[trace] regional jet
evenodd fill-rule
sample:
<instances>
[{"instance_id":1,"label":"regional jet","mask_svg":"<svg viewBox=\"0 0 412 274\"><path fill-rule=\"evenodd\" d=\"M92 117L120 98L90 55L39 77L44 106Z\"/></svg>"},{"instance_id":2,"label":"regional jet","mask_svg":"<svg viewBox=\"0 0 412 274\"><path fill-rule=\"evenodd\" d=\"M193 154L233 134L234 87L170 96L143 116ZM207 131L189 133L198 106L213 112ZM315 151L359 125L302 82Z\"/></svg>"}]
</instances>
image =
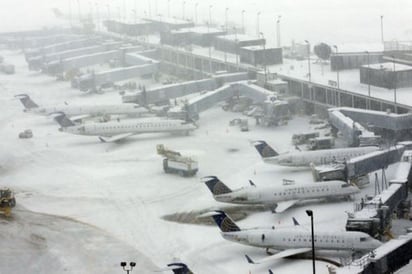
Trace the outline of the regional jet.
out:
<instances>
[{"instance_id":1,"label":"regional jet","mask_svg":"<svg viewBox=\"0 0 412 274\"><path fill-rule=\"evenodd\" d=\"M174 274L193 274L193 272L189 269L187 265L183 263L181 263L175 262L177 263L172 263L168 264L166 268L162 269L161 269L155 272L163 272L169 270L173 271Z\"/></svg>"},{"instance_id":2,"label":"regional jet","mask_svg":"<svg viewBox=\"0 0 412 274\"><path fill-rule=\"evenodd\" d=\"M258 152L262 158L264 162L272 164L287 166L308 166L312 163L316 165L322 165L337 162L343 162L352 158L367 154L375 151L379 150L379 147L372 146L364 147L344 148L332 149L328 149L312 151L303 151L280 154L277 152L264 141L257 141L253 143L253 144Z\"/></svg>"},{"instance_id":3,"label":"regional jet","mask_svg":"<svg viewBox=\"0 0 412 274\"><path fill-rule=\"evenodd\" d=\"M61 127L59 131L78 135L97 136L103 142L115 142L134 135L146 133L159 133L163 132L176 133L185 133L187 134L191 131L197 128L196 124L192 121L188 121L171 119L162 119L158 118L144 119L145 118L137 119L116 120L99 123L93 122L77 125L72 121L63 113L59 113L54 119Z\"/></svg>"},{"instance_id":4,"label":"regional jet","mask_svg":"<svg viewBox=\"0 0 412 274\"><path fill-rule=\"evenodd\" d=\"M224 211L216 211L209 214L214 220L221 231L222 237L227 240L250 246L265 248L268 250L277 250L280 251L258 262L253 260L247 256L249 263L259 263L299 255L303 255L311 252L312 240L311 231L295 227L293 229L286 227L273 229L263 228L247 229L243 230L238 227L231 218L226 215ZM315 230L314 235L315 250L330 251L368 252L375 249L381 245L381 242L362 232L348 231L332 231L324 232Z\"/></svg>"},{"instance_id":5,"label":"regional jet","mask_svg":"<svg viewBox=\"0 0 412 274\"><path fill-rule=\"evenodd\" d=\"M284 211L295 204L301 201L306 200L326 198L349 197L354 194L358 193L360 190L355 186L342 181L333 181L319 182L308 184L272 186L268 187L257 187L252 181L248 181L252 184L248 187L232 190L215 176L208 176L201 179L207 186L212 193L215 200L220 202L237 204L262 205L271 208L272 212L279 213Z\"/></svg>"},{"instance_id":6,"label":"regional jet","mask_svg":"<svg viewBox=\"0 0 412 274\"><path fill-rule=\"evenodd\" d=\"M25 94L20 94L15 96L20 100L24 107L24 112L30 112L45 115L49 115L54 113L63 112L73 120L73 117L78 119L82 119L90 117L110 115L116 115L139 116L148 113L147 109L139 106L139 105L130 103L118 104L90 105L68 105L58 106L42 107L37 104L31 99L29 95Z\"/></svg>"}]
</instances>

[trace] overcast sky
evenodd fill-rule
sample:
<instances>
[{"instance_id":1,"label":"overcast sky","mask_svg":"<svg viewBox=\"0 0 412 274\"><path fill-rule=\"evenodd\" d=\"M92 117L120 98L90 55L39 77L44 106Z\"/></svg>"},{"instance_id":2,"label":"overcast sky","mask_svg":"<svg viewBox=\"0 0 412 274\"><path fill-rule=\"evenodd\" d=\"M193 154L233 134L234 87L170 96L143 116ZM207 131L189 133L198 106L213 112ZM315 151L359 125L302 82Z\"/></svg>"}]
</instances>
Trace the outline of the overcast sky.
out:
<instances>
[{"instance_id":1,"label":"overcast sky","mask_svg":"<svg viewBox=\"0 0 412 274\"><path fill-rule=\"evenodd\" d=\"M225 12L227 7L228 23L235 23L241 26L241 18L242 10L245 10L245 24L248 33L255 35L257 30L257 13L261 12L259 19L260 30L271 43L275 42L276 32L275 18L281 14L281 29L282 45L288 45L292 39L296 41L308 40L313 43L324 41L331 43L380 43L380 16L384 14L384 30L385 40L412 40L412 1L408 0L288 0L239 0L235 1L215 0L204 1L200 0L150 0L110 0L91 1L84 0L0 0L0 31L9 31L35 28L57 22L50 8L57 7L68 14L70 5L73 17L77 18L79 2L83 14L87 14L92 9L96 13L98 7L100 15L108 16L107 3L110 8L112 17L118 15L120 10L122 16L133 17L132 9L136 8L138 15L151 14L161 14L167 17L169 2L171 16L182 17L184 11L186 18L194 18L195 10L195 3L199 3L197 9L199 22L206 22L209 17L209 5L212 5L211 12L212 22L223 25L225 21Z\"/></svg>"}]
</instances>

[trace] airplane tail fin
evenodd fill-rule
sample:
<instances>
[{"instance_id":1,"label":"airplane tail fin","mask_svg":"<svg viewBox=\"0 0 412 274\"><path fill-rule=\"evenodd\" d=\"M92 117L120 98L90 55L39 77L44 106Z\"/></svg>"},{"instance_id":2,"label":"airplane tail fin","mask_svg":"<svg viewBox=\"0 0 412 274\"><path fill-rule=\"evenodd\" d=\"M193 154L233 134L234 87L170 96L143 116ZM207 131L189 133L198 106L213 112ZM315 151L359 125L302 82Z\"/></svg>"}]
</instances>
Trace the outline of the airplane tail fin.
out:
<instances>
[{"instance_id":1,"label":"airplane tail fin","mask_svg":"<svg viewBox=\"0 0 412 274\"><path fill-rule=\"evenodd\" d=\"M208 177L203 177L202 180L207 186L212 193L214 195L218 195L223 194L230 193L233 191L228 187L215 176L206 176Z\"/></svg>"},{"instance_id":2,"label":"airplane tail fin","mask_svg":"<svg viewBox=\"0 0 412 274\"><path fill-rule=\"evenodd\" d=\"M256 149L261 156L263 158L274 157L279 155L275 150L264 141L257 141L253 143L253 144Z\"/></svg>"},{"instance_id":3,"label":"airplane tail fin","mask_svg":"<svg viewBox=\"0 0 412 274\"><path fill-rule=\"evenodd\" d=\"M234 222L229 216L228 217L224 211L217 210L212 216L215 222L218 226L222 232L234 232L241 231L241 230Z\"/></svg>"},{"instance_id":4,"label":"airplane tail fin","mask_svg":"<svg viewBox=\"0 0 412 274\"><path fill-rule=\"evenodd\" d=\"M70 127L76 125L62 112L58 112L55 114L57 114L54 118L54 119L60 126L64 128L66 127Z\"/></svg>"},{"instance_id":5,"label":"airplane tail fin","mask_svg":"<svg viewBox=\"0 0 412 274\"><path fill-rule=\"evenodd\" d=\"M193 272L188 268L186 264L182 263L172 263L167 265L169 269L170 269L176 274L193 274Z\"/></svg>"},{"instance_id":6,"label":"airplane tail fin","mask_svg":"<svg viewBox=\"0 0 412 274\"><path fill-rule=\"evenodd\" d=\"M29 95L25 94L19 94L14 96L19 99L27 111L28 110L35 108L38 108L39 106L31 99Z\"/></svg>"}]
</instances>

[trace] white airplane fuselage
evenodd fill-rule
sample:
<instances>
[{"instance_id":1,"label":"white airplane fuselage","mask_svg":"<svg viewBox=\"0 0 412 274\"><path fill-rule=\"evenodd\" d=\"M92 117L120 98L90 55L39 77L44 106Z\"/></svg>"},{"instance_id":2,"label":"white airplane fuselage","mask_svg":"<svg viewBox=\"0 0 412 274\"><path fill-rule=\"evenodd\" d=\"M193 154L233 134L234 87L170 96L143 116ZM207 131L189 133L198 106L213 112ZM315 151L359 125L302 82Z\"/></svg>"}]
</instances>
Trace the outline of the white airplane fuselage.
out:
<instances>
[{"instance_id":1,"label":"white airplane fuselage","mask_svg":"<svg viewBox=\"0 0 412 274\"><path fill-rule=\"evenodd\" d=\"M342 162L346 160L372 152L379 150L378 147L371 146L369 147L341 148L337 149L330 149L311 151L292 152L272 157L263 158L264 161L268 163L286 166L308 166L312 163L316 165L326 164L336 162Z\"/></svg>"},{"instance_id":2,"label":"white airplane fuselage","mask_svg":"<svg viewBox=\"0 0 412 274\"><path fill-rule=\"evenodd\" d=\"M31 109L25 111L45 115L49 115L53 113L60 112L64 112L67 116L88 115L95 116L112 115L116 114L131 115L138 115L149 112L146 109L136 104L128 104L118 104L96 105L70 105L66 106L46 107L40 107Z\"/></svg>"},{"instance_id":3,"label":"white airplane fuselage","mask_svg":"<svg viewBox=\"0 0 412 274\"><path fill-rule=\"evenodd\" d=\"M312 243L311 238L311 230L307 231L302 229L292 229L281 228L277 229L258 229L244 230L233 232L221 232L222 236L227 240L251 246L267 248L272 248L280 251L283 250L301 248L311 248ZM340 250L363 251L370 251L380 246L382 243L363 232L346 231L319 232L314 233L315 245L315 249L326 250Z\"/></svg>"},{"instance_id":4,"label":"white airplane fuselage","mask_svg":"<svg viewBox=\"0 0 412 274\"><path fill-rule=\"evenodd\" d=\"M328 181L326 182L320 182L302 185L288 185L269 187L259 187L252 186L243 188L224 194L214 195L214 198L218 201L227 203L242 204L259 204L272 205L280 202L292 200L303 200L349 196L359 192L358 188L342 181Z\"/></svg>"},{"instance_id":5,"label":"white airplane fuselage","mask_svg":"<svg viewBox=\"0 0 412 274\"><path fill-rule=\"evenodd\" d=\"M101 123L87 123L80 125L59 128L60 131L79 135L98 136L113 136L121 134L130 133L136 134L145 133L170 132L171 133L188 132L197 128L193 123L188 123L182 120L176 120L160 119L156 120L134 119L128 120L112 121Z\"/></svg>"}]
</instances>

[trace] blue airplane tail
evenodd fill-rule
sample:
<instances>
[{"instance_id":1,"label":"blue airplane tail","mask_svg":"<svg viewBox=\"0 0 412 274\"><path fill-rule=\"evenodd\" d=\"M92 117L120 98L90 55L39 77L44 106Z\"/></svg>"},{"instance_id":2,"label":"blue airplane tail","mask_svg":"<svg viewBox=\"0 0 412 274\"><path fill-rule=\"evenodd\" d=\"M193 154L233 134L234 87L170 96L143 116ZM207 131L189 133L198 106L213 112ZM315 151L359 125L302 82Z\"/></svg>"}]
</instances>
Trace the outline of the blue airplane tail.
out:
<instances>
[{"instance_id":1,"label":"blue airplane tail","mask_svg":"<svg viewBox=\"0 0 412 274\"><path fill-rule=\"evenodd\" d=\"M202 178L203 181L207 186L212 193L214 195L218 195L223 194L230 193L233 191L228 187L215 176L207 176Z\"/></svg>"},{"instance_id":2,"label":"blue airplane tail","mask_svg":"<svg viewBox=\"0 0 412 274\"><path fill-rule=\"evenodd\" d=\"M275 150L264 141L261 140L259 141L254 142L254 146L262 158L274 157L280 155Z\"/></svg>"},{"instance_id":3,"label":"blue airplane tail","mask_svg":"<svg viewBox=\"0 0 412 274\"><path fill-rule=\"evenodd\" d=\"M233 220L228 217L224 211L223 211L217 210L219 211L214 211L217 213L212 216L215 222L222 232L234 232L241 231L241 229L235 224Z\"/></svg>"}]
</instances>

